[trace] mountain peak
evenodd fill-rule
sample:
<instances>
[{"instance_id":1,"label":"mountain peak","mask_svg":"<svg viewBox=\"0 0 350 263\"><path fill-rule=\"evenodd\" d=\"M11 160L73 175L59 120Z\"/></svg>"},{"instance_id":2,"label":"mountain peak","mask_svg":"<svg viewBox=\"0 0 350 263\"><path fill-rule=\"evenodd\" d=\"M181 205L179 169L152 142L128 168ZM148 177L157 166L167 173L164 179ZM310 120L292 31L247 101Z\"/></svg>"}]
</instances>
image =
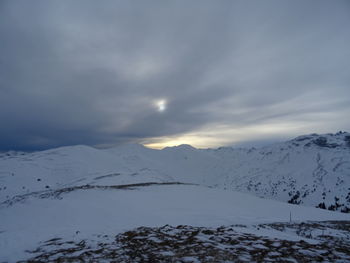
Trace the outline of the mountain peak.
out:
<instances>
[{"instance_id":1,"label":"mountain peak","mask_svg":"<svg viewBox=\"0 0 350 263\"><path fill-rule=\"evenodd\" d=\"M312 134L299 136L288 142L290 142L296 146L303 145L301 146L309 147L314 145L320 147L328 148L345 147L350 147L350 133L340 131L334 134L332 133L324 134L318 134L314 133Z\"/></svg>"},{"instance_id":2,"label":"mountain peak","mask_svg":"<svg viewBox=\"0 0 350 263\"><path fill-rule=\"evenodd\" d=\"M192 146L188 144L183 144L179 145L170 147L166 147L163 149L174 149L189 150L195 150L197 149Z\"/></svg>"}]
</instances>

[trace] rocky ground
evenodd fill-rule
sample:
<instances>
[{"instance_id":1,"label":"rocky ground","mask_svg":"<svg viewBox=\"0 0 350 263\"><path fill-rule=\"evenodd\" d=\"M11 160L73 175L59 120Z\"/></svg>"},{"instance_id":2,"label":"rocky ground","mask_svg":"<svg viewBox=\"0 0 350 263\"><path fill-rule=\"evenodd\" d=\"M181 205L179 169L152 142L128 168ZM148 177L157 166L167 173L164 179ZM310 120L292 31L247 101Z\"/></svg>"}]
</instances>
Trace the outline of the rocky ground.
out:
<instances>
[{"instance_id":1,"label":"rocky ground","mask_svg":"<svg viewBox=\"0 0 350 263\"><path fill-rule=\"evenodd\" d=\"M350 262L350 221L325 221L327 222L286 223L264 224L251 226L237 225L215 228L195 227L186 225L172 226L167 225L155 228L141 227L118 235L114 237L100 236L98 241L85 240L69 241L57 238L46 241L34 251L30 251L34 257L24 262ZM282 237L289 234L289 238Z\"/></svg>"}]
</instances>

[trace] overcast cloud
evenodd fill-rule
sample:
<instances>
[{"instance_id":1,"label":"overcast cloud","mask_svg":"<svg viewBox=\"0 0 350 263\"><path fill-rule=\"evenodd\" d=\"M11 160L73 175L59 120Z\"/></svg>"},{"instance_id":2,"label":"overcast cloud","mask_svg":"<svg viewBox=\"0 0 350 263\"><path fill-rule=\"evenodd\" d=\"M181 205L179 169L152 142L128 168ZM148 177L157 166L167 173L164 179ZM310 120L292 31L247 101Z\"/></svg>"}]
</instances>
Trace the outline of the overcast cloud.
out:
<instances>
[{"instance_id":1,"label":"overcast cloud","mask_svg":"<svg viewBox=\"0 0 350 263\"><path fill-rule=\"evenodd\" d=\"M312 132L335 132L339 130L350 130L350 2L346 0L326 1L317 0L259 1L76 1L36 1L13 0L0 2L0 150L36 150L65 145L83 144L106 147L126 142L139 142L158 147L180 143L190 143L200 147L208 147L263 140L272 141ZM160 110L156 103L160 100L166 101L165 109Z\"/></svg>"}]
</instances>

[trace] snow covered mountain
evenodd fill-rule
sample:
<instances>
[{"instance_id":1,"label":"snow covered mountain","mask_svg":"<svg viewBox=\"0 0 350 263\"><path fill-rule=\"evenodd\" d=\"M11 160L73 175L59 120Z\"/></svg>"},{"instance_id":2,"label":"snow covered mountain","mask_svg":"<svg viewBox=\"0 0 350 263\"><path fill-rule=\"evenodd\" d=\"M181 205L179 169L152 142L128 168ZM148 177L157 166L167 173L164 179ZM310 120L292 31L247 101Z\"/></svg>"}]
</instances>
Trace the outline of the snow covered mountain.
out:
<instances>
[{"instance_id":1,"label":"snow covered mountain","mask_svg":"<svg viewBox=\"0 0 350 263\"><path fill-rule=\"evenodd\" d=\"M27 194L32 192L86 184L92 185L101 184L125 184L151 182L168 182L172 181L197 184L239 191L253 194L257 196L291 203L342 211L349 212L350 206L350 133L340 132L336 134L319 135L315 134L300 136L290 141L276 144L258 149L253 148L248 149L224 147L216 149L196 149L188 145L183 145L157 150L149 149L137 144L125 145L116 148L100 150L86 146L77 146L65 147L39 152L30 153L8 152L0 155L0 201L6 201L17 195Z\"/></svg>"},{"instance_id":2,"label":"snow covered mountain","mask_svg":"<svg viewBox=\"0 0 350 263\"><path fill-rule=\"evenodd\" d=\"M261 197L270 198L295 204L299 204L324 208L331 210L339 210L346 212L350 212L350 133L340 132L336 134L331 134L319 135L315 134L300 136L290 141L273 145L258 149L253 148L248 150L244 149L222 148L213 151L220 159L222 163L220 167L227 167L229 170L222 172L218 184L219 186L245 192L249 192Z\"/></svg>"},{"instance_id":3,"label":"snow covered mountain","mask_svg":"<svg viewBox=\"0 0 350 263\"><path fill-rule=\"evenodd\" d=\"M171 258L172 253L179 253L180 262L195 262L193 257L201 248L205 253L209 246L217 258L205 259L209 262L219 259L237 257L242 261L251 262L253 254L262 253L264 259L280 260L290 257L297 259L304 257L304 252L309 256L311 249L315 260L326 250L338 245L337 249L326 257L330 261L346 258L350 255L342 252L349 248L348 233L350 215L313 208L321 203L332 209L345 211L349 206L350 166L350 134L346 133L301 136L290 141L258 149L221 148L217 149L196 149L188 145L155 150L136 144L101 150L86 146L72 146L31 153L9 152L0 154L0 261L11 262L28 259L40 261L99 261L110 257L127 262L137 262L147 255L153 258L156 244L159 256ZM255 248L230 247L238 251L227 255L226 248L249 238ZM163 231L175 232L174 239L165 242L175 246L171 249L157 244L170 235ZM295 255L279 253L283 249L285 242L296 247ZM139 246L154 244L144 249L141 259L136 259L137 253L129 249L141 249L134 246L137 240ZM180 251L184 238L189 240L189 244L198 246L194 252L186 246ZM339 220L335 223L308 223L308 229L303 222L310 221ZM141 242L138 235L144 236L144 230L148 233L147 241ZM275 250L267 247L273 243L279 244ZM144 229L132 230L138 227L153 227ZM261 251L252 254L250 248ZM219 226L226 226L224 233ZM198 256L197 260L207 262ZM118 247L118 257L114 252Z\"/></svg>"}]
</instances>

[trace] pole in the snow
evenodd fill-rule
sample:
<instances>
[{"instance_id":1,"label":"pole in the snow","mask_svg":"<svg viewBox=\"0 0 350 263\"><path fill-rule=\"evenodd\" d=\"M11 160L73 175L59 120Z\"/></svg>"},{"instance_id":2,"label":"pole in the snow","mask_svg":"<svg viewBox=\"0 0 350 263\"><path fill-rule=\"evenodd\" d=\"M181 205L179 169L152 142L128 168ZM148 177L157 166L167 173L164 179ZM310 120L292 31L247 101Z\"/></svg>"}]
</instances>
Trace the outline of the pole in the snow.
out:
<instances>
[{"instance_id":1,"label":"pole in the snow","mask_svg":"<svg viewBox=\"0 0 350 263\"><path fill-rule=\"evenodd\" d=\"M289 220L290 218L290 224L292 220L292 215L290 210L290 215Z\"/></svg>"}]
</instances>

